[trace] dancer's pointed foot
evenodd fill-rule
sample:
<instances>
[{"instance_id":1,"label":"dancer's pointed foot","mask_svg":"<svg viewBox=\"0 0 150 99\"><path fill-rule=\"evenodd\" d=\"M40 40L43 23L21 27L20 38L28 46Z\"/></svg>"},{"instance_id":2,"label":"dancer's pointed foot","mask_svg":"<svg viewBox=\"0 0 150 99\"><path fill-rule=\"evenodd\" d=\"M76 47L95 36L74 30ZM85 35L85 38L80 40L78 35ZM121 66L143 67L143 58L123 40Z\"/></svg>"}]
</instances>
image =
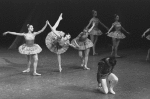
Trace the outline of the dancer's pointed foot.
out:
<instances>
[{"instance_id":1,"label":"dancer's pointed foot","mask_svg":"<svg viewBox=\"0 0 150 99\"><path fill-rule=\"evenodd\" d=\"M112 88L108 89L111 91L108 91L112 94L116 94L115 93Z\"/></svg>"},{"instance_id":2,"label":"dancer's pointed foot","mask_svg":"<svg viewBox=\"0 0 150 99\"><path fill-rule=\"evenodd\" d=\"M85 71L86 70L90 70L91 69L86 66L84 66Z\"/></svg>"},{"instance_id":3,"label":"dancer's pointed foot","mask_svg":"<svg viewBox=\"0 0 150 99\"><path fill-rule=\"evenodd\" d=\"M83 59L82 62L81 67L84 67L85 61Z\"/></svg>"},{"instance_id":4,"label":"dancer's pointed foot","mask_svg":"<svg viewBox=\"0 0 150 99\"><path fill-rule=\"evenodd\" d=\"M150 59L148 56L146 59L146 61L149 61Z\"/></svg>"},{"instance_id":5,"label":"dancer's pointed foot","mask_svg":"<svg viewBox=\"0 0 150 99\"><path fill-rule=\"evenodd\" d=\"M85 64L81 64L81 67L85 66L83 65Z\"/></svg>"},{"instance_id":6,"label":"dancer's pointed foot","mask_svg":"<svg viewBox=\"0 0 150 99\"><path fill-rule=\"evenodd\" d=\"M74 48L77 47L72 44L68 44L72 47Z\"/></svg>"},{"instance_id":7,"label":"dancer's pointed foot","mask_svg":"<svg viewBox=\"0 0 150 99\"><path fill-rule=\"evenodd\" d=\"M93 53L93 57L95 55L98 55L98 53Z\"/></svg>"},{"instance_id":8,"label":"dancer's pointed foot","mask_svg":"<svg viewBox=\"0 0 150 99\"><path fill-rule=\"evenodd\" d=\"M98 85L97 90L101 91L103 89L101 88L103 87L99 86Z\"/></svg>"},{"instance_id":9,"label":"dancer's pointed foot","mask_svg":"<svg viewBox=\"0 0 150 99\"><path fill-rule=\"evenodd\" d=\"M62 70L62 68L59 68L59 72L63 71Z\"/></svg>"},{"instance_id":10,"label":"dancer's pointed foot","mask_svg":"<svg viewBox=\"0 0 150 99\"><path fill-rule=\"evenodd\" d=\"M102 87L102 84L100 83L99 82L98 87Z\"/></svg>"},{"instance_id":11,"label":"dancer's pointed foot","mask_svg":"<svg viewBox=\"0 0 150 99\"><path fill-rule=\"evenodd\" d=\"M36 73L33 73L34 76L41 76L41 74L34 72Z\"/></svg>"},{"instance_id":12,"label":"dancer's pointed foot","mask_svg":"<svg viewBox=\"0 0 150 99\"><path fill-rule=\"evenodd\" d=\"M122 56L116 55L115 56L116 58L120 58Z\"/></svg>"},{"instance_id":13,"label":"dancer's pointed foot","mask_svg":"<svg viewBox=\"0 0 150 99\"><path fill-rule=\"evenodd\" d=\"M30 68L27 69L21 72L24 72L22 73L29 72L30 72Z\"/></svg>"}]
</instances>

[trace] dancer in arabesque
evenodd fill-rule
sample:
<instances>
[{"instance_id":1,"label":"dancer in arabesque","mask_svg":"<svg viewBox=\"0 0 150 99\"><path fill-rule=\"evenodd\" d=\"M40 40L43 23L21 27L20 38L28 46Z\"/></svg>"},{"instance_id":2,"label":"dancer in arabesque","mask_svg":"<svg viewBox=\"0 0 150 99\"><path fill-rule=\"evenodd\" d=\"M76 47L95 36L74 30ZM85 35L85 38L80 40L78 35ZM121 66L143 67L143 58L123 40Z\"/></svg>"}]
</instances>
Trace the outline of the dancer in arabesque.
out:
<instances>
[{"instance_id":1,"label":"dancer in arabesque","mask_svg":"<svg viewBox=\"0 0 150 99\"><path fill-rule=\"evenodd\" d=\"M58 31L57 28L58 27L60 22L62 19L62 13L61 13L57 21L53 27L52 27L50 23L48 21L48 24L50 27L52 31L49 33L48 34L45 40L46 45L49 50L54 53L57 54L58 63L59 67L59 72L63 71L62 70L62 68L61 64L62 66L61 59L61 54L65 53L69 47L70 42L69 41L70 37L71 38L70 34L66 34L62 31Z\"/></svg>"}]
</instances>

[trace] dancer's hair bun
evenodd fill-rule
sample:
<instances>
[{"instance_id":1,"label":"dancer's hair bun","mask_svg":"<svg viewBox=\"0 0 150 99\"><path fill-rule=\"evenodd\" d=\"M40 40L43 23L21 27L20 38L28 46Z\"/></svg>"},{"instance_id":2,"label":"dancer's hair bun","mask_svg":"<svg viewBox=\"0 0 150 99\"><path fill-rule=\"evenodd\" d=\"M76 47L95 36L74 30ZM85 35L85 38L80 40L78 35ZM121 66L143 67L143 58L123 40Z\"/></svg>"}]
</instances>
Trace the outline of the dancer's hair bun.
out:
<instances>
[{"instance_id":1,"label":"dancer's hair bun","mask_svg":"<svg viewBox=\"0 0 150 99\"><path fill-rule=\"evenodd\" d=\"M27 27L29 27L29 24L27 24Z\"/></svg>"}]
</instances>

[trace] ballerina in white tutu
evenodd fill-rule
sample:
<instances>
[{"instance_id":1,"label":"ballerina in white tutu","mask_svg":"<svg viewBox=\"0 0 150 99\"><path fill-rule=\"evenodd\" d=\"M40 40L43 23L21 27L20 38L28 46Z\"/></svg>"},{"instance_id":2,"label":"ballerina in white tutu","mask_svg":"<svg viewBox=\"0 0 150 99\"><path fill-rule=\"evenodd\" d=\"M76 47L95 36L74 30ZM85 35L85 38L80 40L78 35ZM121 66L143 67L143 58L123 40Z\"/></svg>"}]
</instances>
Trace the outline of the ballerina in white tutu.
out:
<instances>
[{"instance_id":1,"label":"ballerina in white tutu","mask_svg":"<svg viewBox=\"0 0 150 99\"><path fill-rule=\"evenodd\" d=\"M97 53L95 51L95 47L99 36L103 34L102 32L98 27L99 23L100 24L108 30L108 27L103 24L97 17L97 11L93 10L92 11L93 17L91 19L89 23L86 28L88 29L90 26L91 25L94 23L95 23L95 25L92 30L91 30L89 34L90 34L90 38L93 43L93 48L92 46L93 51L93 55L97 55Z\"/></svg>"},{"instance_id":2,"label":"ballerina in white tutu","mask_svg":"<svg viewBox=\"0 0 150 99\"><path fill-rule=\"evenodd\" d=\"M112 38L112 43L113 43L111 55L117 57L121 57L117 54L119 43L120 43L120 39L124 39L126 37L121 31L121 29L125 31L125 32L129 34L129 32L128 32L122 27L120 22L119 21L119 16L117 15L115 15L115 21L112 25L110 29L108 30L107 35L108 36ZM115 31L111 32L110 32L114 27L115 29Z\"/></svg>"},{"instance_id":3,"label":"ballerina in white tutu","mask_svg":"<svg viewBox=\"0 0 150 99\"><path fill-rule=\"evenodd\" d=\"M49 33L48 34L45 40L46 45L49 50L54 53L57 54L58 61L59 67L59 72L63 71L62 70L61 63L61 54L65 53L69 47L70 42L69 41L70 37L71 38L70 34L64 35L66 34L62 31L59 31L55 29L57 28L59 24L62 19L62 15L61 13L57 21L53 27L51 26L49 22L48 23L48 24L50 27L52 31Z\"/></svg>"},{"instance_id":4,"label":"ballerina in white tutu","mask_svg":"<svg viewBox=\"0 0 150 99\"><path fill-rule=\"evenodd\" d=\"M148 49L148 53L146 59L147 62L150 58L149 59L150 55L150 49ZM146 33L148 33L150 30L150 28L149 28L143 33L142 37L144 37ZM150 34L146 36L147 40L150 40Z\"/></svg>"},{"instance_id":5,"label":"ballerina in white tutu","mask_svg":"<svg viewBox=\"0 0 150 99\"><path fill-rule=\"evenodd\" d=\"M92 27L89 29L84 29L83 32L80 33L77 37L72 40L70 46L71 46L78 50L79 51L79 55L82 61L82 62L81 66L85 68L83 69L89 70L91 69L87 67L89 52L90 52L90 48L94 46L93 45L92 41L88 39L89 32L92 30L95 25L95 23L93 23Z\"/></svg>"},{"instance_id":6,"label":"ballerina in white tutu","mask_svg":"<svg viewBox=\"0 0 150 99\"><path fill-rule=\"evenodd\" d=\"M34 62L33 60L33 64L34 68L33 75L37 75L38 76L42 74L37 73L38 56L38 55L42 50L42 49L39 45L34 43L35 37L37 35L43 32L45 29L47 25L48 21L46 21L46 23L44 27L39 31L37 32L33 32L34 28L33 29L33 25L29 25L29 24L27 25L28 29L28 33L22 33L10 32L10 31L3 33L3 35L10 34L20 36L24 36L26 43L20 46L19 48L19 52L22 54L26 55L27 57L27 61L28 61L27 65L27 69L22 72L30 72L31 61L33 57Z\"/></svg>"}]
</instances>

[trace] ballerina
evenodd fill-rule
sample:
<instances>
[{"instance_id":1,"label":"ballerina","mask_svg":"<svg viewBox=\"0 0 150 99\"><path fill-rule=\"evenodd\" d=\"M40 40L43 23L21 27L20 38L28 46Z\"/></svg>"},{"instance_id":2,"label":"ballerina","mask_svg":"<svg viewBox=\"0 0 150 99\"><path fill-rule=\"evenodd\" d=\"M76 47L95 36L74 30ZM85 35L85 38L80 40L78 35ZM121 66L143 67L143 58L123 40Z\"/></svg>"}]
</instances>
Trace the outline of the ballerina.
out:
<instances>
[{"instance_id":1,"label":"ballerina","mask_svg":"<svg viewBox=\"0 0 150 99\"><path fill-rule=\"evenodd\" d=\"M27 57L27 61L28 61L27 65L27 69L23 71L23 73L28 72L30 72L31 61L33 57L33 64L34 68L33 75L38 76L42 74L37 73L38 56L38 55L42 50L42 49L39 45L34 43L35 37L37 35L43 32L45 29L47 25L48 21L46 21L46 23L44 27L39 31L37 32L33 32L34 30L33 25L29 25L29 24L27 25L28 29L28 32L26 33L22 33L10 32L10 31L3 33L3 35L10 34L20 36L24 36L26 43L20 46L19 48L19 52L22 54L26 55Z\"/></svg>"},{"instance_id":2,"label":"ballerina","mask_svg":"<svg viewBox=\"0 0 150 99\"><path fill-rule=\"evenodd\" d=\"M146 56L146 60L147 62L150 58L149 59L150 51L150 47L148 50L147 58ZM143 33L142 37L144 37L146 33L150 31L150 28L149 28ZM146 39L150 40L150 35L149 35L145 37L148 38Z\"/></svg>"},{"instance_id":3,"label":"ballerina","mask_svg":"<svg viewBox=\"0 0 150 99\"><path fill-rule=\"evenodd\" d=\"M115 57L107 57L102 59L98 62L97 80L98 84L98 89L104 93L105 94L107 94L109 91L111 94L115 94L114 89L113 91L114 86L118 83L118 78L113 72L112 74L114 67L115 66L117 61L116 61ZM107 81L108 83L110 85L107 85Z\"/></svg>"},{"instance_id":4,"label":"ballerina","mask_svg":"<svg viewBox=\"0 0 150 99\"><path fill-rule=\"evenodd\" d=\"M91 69L87 67L89 52L90 52L90 48L94 46L93 45L92 41L88 39L89 32L91 32L91 31L95 25L95 23L93 23L92 27L88 30L89 29L84 29L83 32L80 33L76 38L72 40L70 46L74 47L75 49L79 50L79 57L81 58L82 62L81 66L85 68L83 69L89 70ZM84 56L83 54L84 52Z\"/></svg>"},{"instance_id":5,"label":"ballerina","mask_svg":"<svg viewBox=\"0 0 150 99\"><path fill-rule=\"evenodd\" d=\"M64 35L66 34L62 31L57 31L56 28L57 28L59 24L62 19L62 13L61 13L57 21L53 27L51 26L49 22L48 23L48 24L50 27L52 31L48 34L45 40L46 45L49 50L54 53L57 54L59 68L59 72L63 71L62 70L61 63L61 54L65 53L69 47L70 42L69 41L70 37L71 38L70 34L69 34Z\"/></svg>"},{"instance_id":6,"label":"ballerina","mask_svg":"<svg viewBox=\"0 0 150 99\"><path fill-rule=\"evenodd\" d=\"M115 15L115 21L112 25L111 27L106 34L108 34L106 35L112 38L112 43L113 43L111 55L117 57L121 57L117 54L119 43L120 43L120 39L124 39L126 37L121 31L121 29L125 31L125 32L129 34L129 32L128 32L122 27L120 22L119 21L119 16L117 15ZM114 32L110 32L114 27L115 29L115 31Z\"/></svg>"},{"instance_id":7,"label":"ballerina","mask_svg":"<svg viewBox=\"0 0 150 99\"><path fill-rule=\"evenodd\" d=\"M93 43L93 48L92 46L93 51L93 55L97 55L96 51L95 53L95 47L98 39L98 35L99 36L103 34L102 32L98 27L98 25L99 23L108 30L108 27L103 24L97 17L97 11L93 10L92 11L93 15L93 19L92 17L89 23L86 28L88 29L91 24L95 23L95 25L93 29L91 30L89 34L90 34L90 38Z\"/></svg>"}]
</instances>

